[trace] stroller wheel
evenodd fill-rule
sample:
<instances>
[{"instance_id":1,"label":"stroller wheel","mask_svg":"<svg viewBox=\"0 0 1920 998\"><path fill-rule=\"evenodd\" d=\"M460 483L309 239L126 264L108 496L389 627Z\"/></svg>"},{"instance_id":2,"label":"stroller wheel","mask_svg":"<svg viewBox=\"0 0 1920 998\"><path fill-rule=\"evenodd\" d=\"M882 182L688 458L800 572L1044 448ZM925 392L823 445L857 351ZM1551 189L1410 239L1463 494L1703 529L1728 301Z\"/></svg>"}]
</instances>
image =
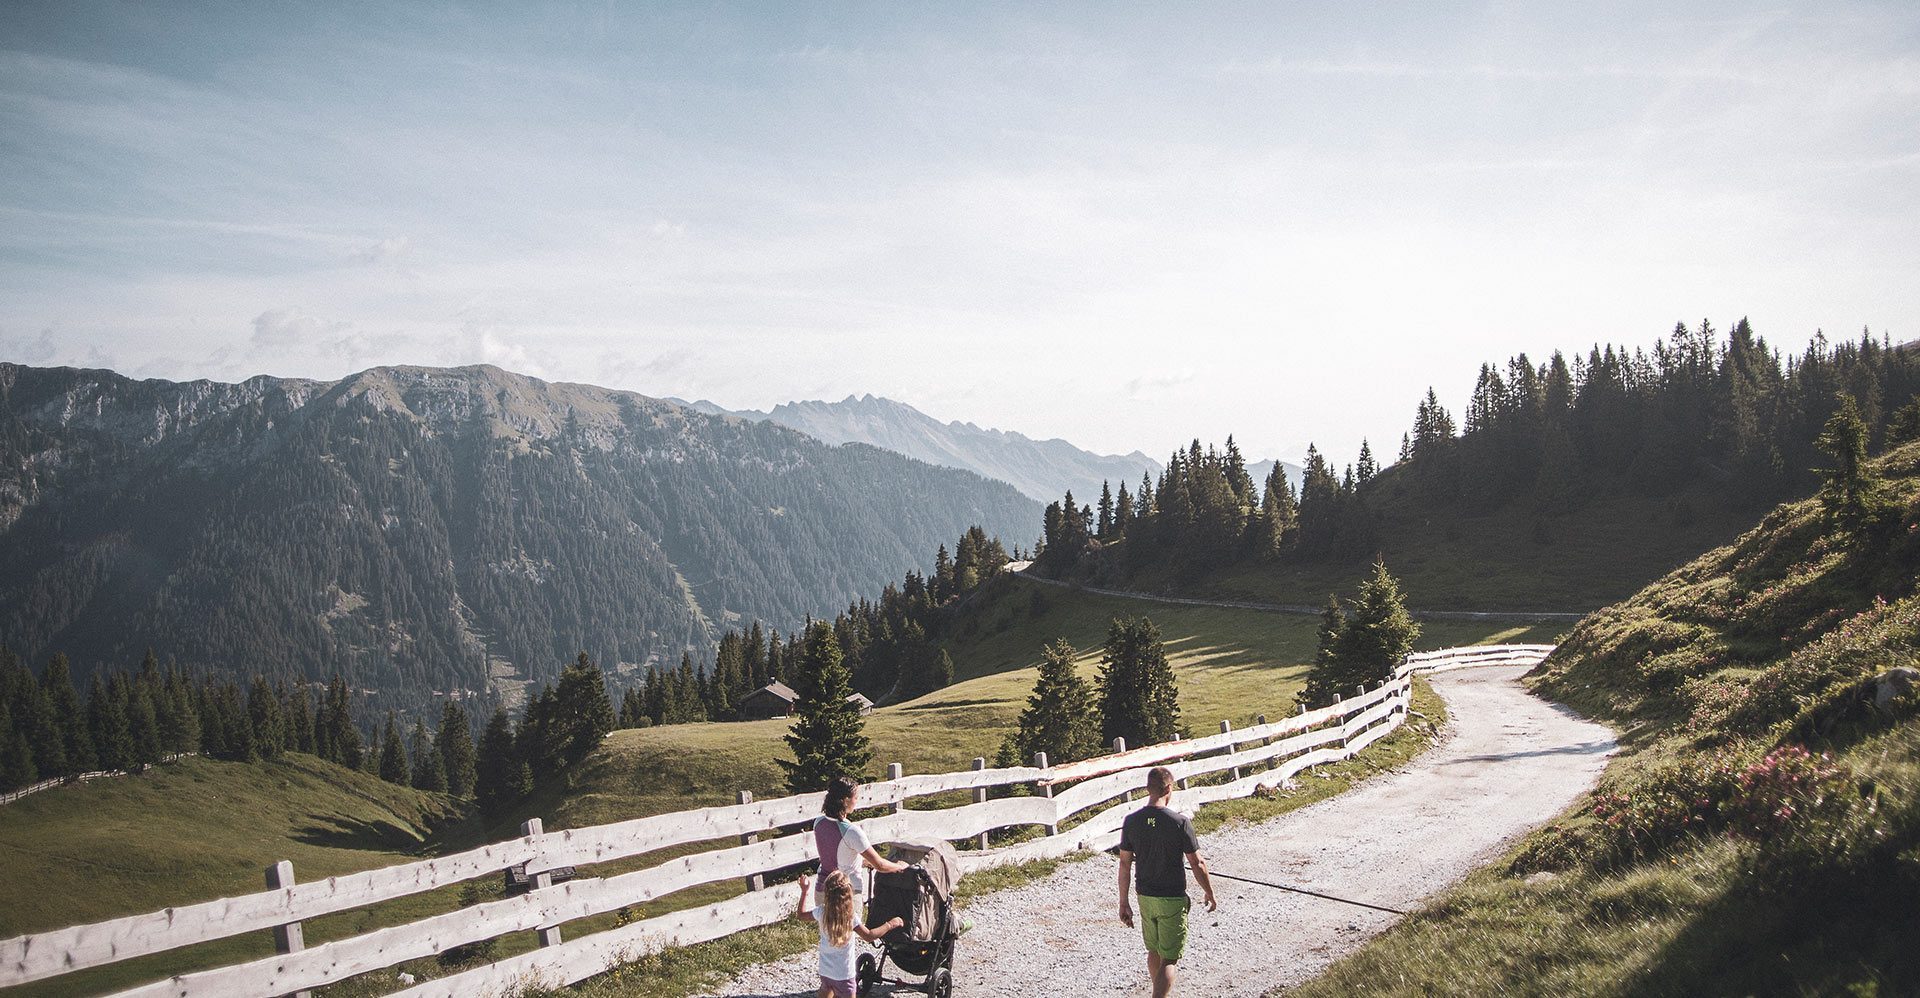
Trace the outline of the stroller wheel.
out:
<instances>
[{"instance_id":1,"label":"stroller wheel","mask_svg":"<svg viewBox=\"0 0 1920 998\"><path fill-rule=\"evenodd\" d=\"M951 998L953 990L953 983L950 971L945 966L936 968L927 980L928 988L928 994L935 998Z\"/></svg>"},{"instance_id":2,"label":"stroller wheel","mask_svg":"<svg viewBox=\"0 0 1920 998\"><path fill-rule=\"evenodd\" d=\"M857 993L863 998L868 995L880 976L878 960L871 953L863 953L858 957L856 967L856 983Z\"/></svg>"}]
</instances>

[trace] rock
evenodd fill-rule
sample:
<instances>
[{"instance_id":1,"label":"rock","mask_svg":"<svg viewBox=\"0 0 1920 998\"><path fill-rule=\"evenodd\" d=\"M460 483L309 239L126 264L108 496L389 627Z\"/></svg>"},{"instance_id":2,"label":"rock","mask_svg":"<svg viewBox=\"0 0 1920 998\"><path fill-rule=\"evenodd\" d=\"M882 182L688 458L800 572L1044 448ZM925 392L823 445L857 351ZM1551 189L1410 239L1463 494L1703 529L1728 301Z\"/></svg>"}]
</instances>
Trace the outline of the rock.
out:
<instances>
[{"instance_id":1,"label":"rock","mask_svg":"<svg viewBox=\"0 0 1920 998\"><path fill-rule=\"evenodd\" d=\"M411 973L401 972L397 976L398 982L404 986L410 986L414 984L416 979Z\"/></svg>"},{"instance_id":2,"label":"rock","mask_svg":"<svg viewBox=\"0 0 1920 998\"><path fill-rule=\"evenodd\" d=\"M1550 871L1537 871L1524 878L1524 883L1529 886L1541 886L1550 883L1556 879L1558 875Z\"/></svg>"},{"instance_id":3,"label":"rock","mask_svg":"<svg viewBox=\"0 0 1920 998\"><path fill-rule=\"evenodd\" d=\"M1876 708L1884 711L1894 699L1911 694L1920 683L1920 670L1909 667L1896 667L1883 672L1874 679L1875 694L1874 701Z\"/></svg>"}]
</instances>

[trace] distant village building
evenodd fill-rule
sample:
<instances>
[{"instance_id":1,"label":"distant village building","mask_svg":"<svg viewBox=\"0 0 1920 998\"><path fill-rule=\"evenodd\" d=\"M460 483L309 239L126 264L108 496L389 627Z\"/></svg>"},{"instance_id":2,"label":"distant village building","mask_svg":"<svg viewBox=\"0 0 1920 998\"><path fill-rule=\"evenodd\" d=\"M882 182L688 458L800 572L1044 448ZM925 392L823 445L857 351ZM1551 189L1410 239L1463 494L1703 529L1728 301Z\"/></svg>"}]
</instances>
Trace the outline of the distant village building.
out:
<instances>
[{"instance_id":1,"label":"distant village building","mask_svg":"<svg viewBox=\"0 0 1920 998\"><path fill-rule=\"evenodd\" d=\"M794 690L779 681L774 681L742 698L735 709L742 720L759 720L790 716L797 696Z\"/></svg>"},{"instance_id":2,"label":"distant village building","mask_svg":"<svg viewBox=\"0 0 1920 998\"><path fill-rule=\"evenodd\" d=\"M797 692L779 681L774 681L742 698L735 708L741 720L760 720L791 716L797 699ZM863 695L856 693L846 698L848 703L853 704L861 716L870 715L874 708L873 702Z\"/></svg>"}]
</instances>

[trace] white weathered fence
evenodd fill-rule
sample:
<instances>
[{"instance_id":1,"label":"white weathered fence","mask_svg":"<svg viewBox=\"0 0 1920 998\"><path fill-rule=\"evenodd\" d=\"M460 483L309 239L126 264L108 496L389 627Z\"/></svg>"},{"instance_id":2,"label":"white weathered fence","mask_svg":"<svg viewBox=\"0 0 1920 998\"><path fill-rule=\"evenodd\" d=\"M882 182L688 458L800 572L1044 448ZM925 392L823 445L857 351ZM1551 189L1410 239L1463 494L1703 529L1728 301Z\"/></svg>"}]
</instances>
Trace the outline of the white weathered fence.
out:
<instances>
[{"instance_id":1,"label":"white weathered fence","mask_svg":"<svg viewBox=\"0 0 1920 998\"><path fill-rule=\"evenodd\" d=\"M0 988L249 932L273 932L279 952L268 958L185 974L117 993L140 998L293 994L508 933L537 931L541 948L411 986L400 995L448 997L507 992L521 983L568 984L658 949L708 940L787 917L794 901L788 891L754 890L718 902L651 917L572 940L562 940L559 927L569 921L649 903L696 886L745 881L751 884L814 860L812 836L786 833L812 821L824 801L820 792L758 801L743 793L736 803L549 833L530 820L522 837L442 857L304 883L284 861L267 870L271 890L0 941ZM1476 665L1529 664L1544 657L1551 645L1467 647L1411 656L1390 681L1326 707L1236 731L1223 721L1219 734L1116 753L1066 765L1001 768L906 776L893 766L887 780L863 787L862 806L889 810L861 823L872 841L965 841L960 863L968 871L1112 847L1151 766L1165 764L1180 782L1174 805L1188 812L1209 801L1243 797L1311 767L1346 759L1395 729L1406 717L1412 673ZM300 922L503 872L522 863L532 876L531 892L345 938L304 947ZM543 871L614 861L693 844L708 848L625 873L552 884ZM907 800L972 790L972 803L936 809L908 809ZM1036 827L1044 834L994 848L989 837L1003 829ZM1025 795L990 797L993 788L1026 788Z\"/></svg>"}]
</instances>

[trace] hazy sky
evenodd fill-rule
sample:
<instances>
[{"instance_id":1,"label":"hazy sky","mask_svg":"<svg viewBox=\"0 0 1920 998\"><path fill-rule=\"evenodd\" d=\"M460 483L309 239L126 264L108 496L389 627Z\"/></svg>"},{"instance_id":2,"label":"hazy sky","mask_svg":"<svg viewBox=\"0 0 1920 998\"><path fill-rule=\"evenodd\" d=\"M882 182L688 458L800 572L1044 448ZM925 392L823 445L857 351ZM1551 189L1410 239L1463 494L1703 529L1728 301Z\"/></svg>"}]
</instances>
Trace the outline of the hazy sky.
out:
<instances>
[{"instance_id":1,"label":"hazy sky","mask_svg":"<svg viewBox=\"0 0 1920 998\"><path fill-rule=\"evenodd\" d=\"M1815 331L1920 338L1920 4L1610 5L1153 4L564 6L27 3L8 0L0 25L0 360L102 366L150 377L336 376L376 364L490 362L532 374L748 407L873 391L951 418L1160 457L1185 438L1236 435L1250 455L1297 458L1310 439L1346 462L1364 434L1391 453L1427 384L1459 411L1480 362L1609 340L1648 343L1681 320L1725 326L1745 314L1773 343L1798 347Z\"/></svg>"}]
</instances>

